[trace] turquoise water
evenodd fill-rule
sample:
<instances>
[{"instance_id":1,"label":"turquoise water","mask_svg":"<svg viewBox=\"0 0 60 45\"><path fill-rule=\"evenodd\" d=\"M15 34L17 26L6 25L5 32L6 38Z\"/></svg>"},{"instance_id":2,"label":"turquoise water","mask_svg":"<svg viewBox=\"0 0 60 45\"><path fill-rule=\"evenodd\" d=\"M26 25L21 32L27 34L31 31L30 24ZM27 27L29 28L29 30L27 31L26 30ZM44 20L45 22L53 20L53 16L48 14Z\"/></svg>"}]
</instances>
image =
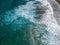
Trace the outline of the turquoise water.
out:
<instances>
[{"instance_id":1,"label":"turquoise water","mask_svg":"<svg viewBox=\"0 0 60 45\"><path fill-rule=\"evenodd\" d=\"M0 0L0 13L2 13L7 10L12 9L18 6L19 5L25 5L27 2L27 0ZM33 0L28 0L31 1L35 1Z\"/></svg>"},{"instance_id":2,"label":"turquoise water","mask_svg":"<svg viewBox=\"0 0 60 45\"><path fill-rule=\"evenodd\" d=\"M35 11L36 11L34 6L32 6L32 3L34 2L28 2L31 1L35 1L33 0L28 0L30 1L22 0L9 0L11 1L6 0L2 1L4 0L0 0L1 4L0 5L0 14L1 12L0 17L0 45L49 45L46 43L49 43L45 41L47 41L47 37L46 34L47 35L48 35L48 31L46 29L47 27L48 26L43 23L39 24L35 22L40 22L36 20L41 19L39 18L43 16L41 15L45 12L46 11L41 8L41 9L36 10L39 11L40 11L42 9L43 10L43 11L38 14L39 15L37 15ZM45 37L46 35L46 37L45 39L44 35ZM39 3L34 3L37 4ZM42 6L44 7L43 4ZM40 16L39 14L41 14Z\"/></svg>"}]
</instances>

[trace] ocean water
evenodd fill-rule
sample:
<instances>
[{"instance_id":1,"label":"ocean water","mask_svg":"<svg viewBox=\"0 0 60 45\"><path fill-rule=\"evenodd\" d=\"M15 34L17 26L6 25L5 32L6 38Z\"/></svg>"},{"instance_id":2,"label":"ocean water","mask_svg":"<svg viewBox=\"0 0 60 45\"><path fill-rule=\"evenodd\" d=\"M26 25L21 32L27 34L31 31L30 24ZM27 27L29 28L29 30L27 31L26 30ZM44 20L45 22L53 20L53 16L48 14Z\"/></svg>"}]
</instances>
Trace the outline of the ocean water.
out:
<instances>
[{"instance_id":1,"label":"ocean water","mask_svg":"<svg viewBox=\"0 0 60 45\"><path fill-rule=\"evenodd\" d=\"M59 45L60 43L59 33L60 34L58 31L60 31L59 28L59 27L56 21L53 16L53 10L50 4L49 5L49 1L48 3L47 0L42 1L44 0L35 0L37 1L31 0L9 0L11 1L5 0L6 1L1 0L0 9L1 9L0 12L0 45Z\"/></svg>"}]
</instances>

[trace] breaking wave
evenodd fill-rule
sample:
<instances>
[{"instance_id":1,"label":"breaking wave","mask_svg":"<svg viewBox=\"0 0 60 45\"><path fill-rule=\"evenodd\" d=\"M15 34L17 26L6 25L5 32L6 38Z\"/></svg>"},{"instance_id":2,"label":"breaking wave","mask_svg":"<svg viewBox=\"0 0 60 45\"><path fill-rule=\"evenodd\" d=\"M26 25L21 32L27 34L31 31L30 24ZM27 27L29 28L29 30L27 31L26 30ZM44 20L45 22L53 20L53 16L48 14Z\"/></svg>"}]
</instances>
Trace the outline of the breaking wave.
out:
<instances>
[{"instance_id":1,"label":"breaking wave","mask_svg":"<svg viewBox=\"0 0 60 45\"><path fill-rule=\"evenodd\" d=\"M7 11L4 13L0 15L1 19L1 20L0 24L1 22L0 27L1 27L0 30L1 31L0 36L0 43L1 41L0 45L59 45L60 43L60 39L58 33L59 34L60 34L60 33L57 32L59 31L59 27L56 21L53 16L53 11L51 5L50 5L48 1L47 3L47 0L42 1L44 0L39 0L37 1L32 1L28 2L24 5L19 6L12 10ZM3 40L2 38L3 36Z\"/></svg>"}]
</instances>

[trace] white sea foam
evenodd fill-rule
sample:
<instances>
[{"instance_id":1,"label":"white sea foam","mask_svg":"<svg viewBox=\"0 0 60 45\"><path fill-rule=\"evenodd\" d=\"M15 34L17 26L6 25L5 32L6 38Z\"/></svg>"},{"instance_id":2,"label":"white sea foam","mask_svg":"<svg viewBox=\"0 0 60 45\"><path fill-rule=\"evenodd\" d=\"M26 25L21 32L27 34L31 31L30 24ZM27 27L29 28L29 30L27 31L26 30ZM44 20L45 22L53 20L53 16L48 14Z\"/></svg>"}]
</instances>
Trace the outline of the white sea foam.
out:
<instances>
[{"instance_id":1,"label":"white sea foam","mask_svg":"<svg viewBox=\"0 0 60 45\"><path fill-rule=\"evenodd\" d=\"M47 45L60 45L60 40L58 40L58 39L60 35L59 35L60 33L59 32L60 32L60 26L57 24L57 22L56 22L55 18L53 17L53 10L50 4L49 4L49 2L47 2L47 0L38 0L39 1L42 3L42 5L43 5L47 7L46 13L42 14L43 17L42 17L42 19L40 19L40 21L38 21L34 19L34 15L36 14L34 12L35 10L32 10L35 9L36 7L33 6L33 2L28 2L26 5L23 6L20 6L17 8L16 14L18 14L18 15L21 14L21 16L25 17L25 18L29 19L32 22L37 24L40 24L43 23L43 24L47 25L47 28L46 28L49 33L49 34L47 34L47 36L45 35L43 36L43 38L48 39L44 41L42 38L42 42L45 42L46 43L46 41L49 42ZM22 11L22 14L18 12ZM38 33L37 35L39 35ZM40 5L37 5L40 6ZM36 0L37 1L37 0Z\"/></svg>"},{"instance_id":2,"label":"white sea foam","mask_svg":"<svg viewBox=\"0 0 60 45\"><path fill-rule=\"evenodd\" d=\"M13 22L11 21L11 18L12 20L16 20L18 17L23 17L36 24L40 25L39 24L45 24L48 27L46 29L49 33L45 35L42 37L42 41L43 43L47 43L48 42L48 44L47 45L60 45L60 38L59 37L60 36L60 28L55 19L53 16L53 10L51 6L47 0L38 0L39 2L41 2L43 6L46 6L47 7L47 10L46 9L44 14L42 14L42 18L39 21L34 18L34 16L36 16L35 12L36 10L33 10L36 9L36 5L34 6L34 4L33 4L34 2L33 1L27 3L26 5L19 6L14 10L14 15L10 18L9 22L8 20L6 22L10 23L10 22ZM46 40L43 40L44 37ZM40 6L40 4L37 5ZM39 36L39 34L36 35ZM37 0L36 0L37 1ZM8 19L8 18L7 18Z\"/></svg>"}]
</instances>

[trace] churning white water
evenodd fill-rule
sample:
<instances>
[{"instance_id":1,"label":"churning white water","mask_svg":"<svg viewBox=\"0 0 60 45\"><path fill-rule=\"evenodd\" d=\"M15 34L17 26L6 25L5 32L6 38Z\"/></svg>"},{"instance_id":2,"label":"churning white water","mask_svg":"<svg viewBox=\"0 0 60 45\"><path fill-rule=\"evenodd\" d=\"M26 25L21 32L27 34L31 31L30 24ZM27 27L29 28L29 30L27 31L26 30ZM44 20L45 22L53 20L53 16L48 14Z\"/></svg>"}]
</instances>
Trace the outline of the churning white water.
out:
<instances>
[{"instance_id":1,"label":"churning white water","mask_svg":"<svg viewBox=\"0 0 60 45\"><path fill-rule=\"evenodd\" d=\"M9 11L7 11L3 21L4 21L4 23L8 25L9 24L11 23L19 17L22 17L29 20L31 22L35 24L35 26L31 27L30 31L31 29L35 32L33 34L32 30L30 33L30 37L32 41L29 42L33 44L30 45L60 45L60 28L55 19L53 15L53 13L54 15L53 10L51 6L47 0L37 0L35 1L31 1L26 3L26 5L23 5L19 6L13 10ZM15 22L18 24L23 24L21 22L17 21ZM18 27L14 28L15 32L16 30L16 28ZM6 17L6 15L7 15L7 16ZM10 16L10 17L9 18L9 16ZM8 19L8 20L7 21L7 19ZM20 27L19 28L20 30Z\"/></svg>"}]
</instances>

